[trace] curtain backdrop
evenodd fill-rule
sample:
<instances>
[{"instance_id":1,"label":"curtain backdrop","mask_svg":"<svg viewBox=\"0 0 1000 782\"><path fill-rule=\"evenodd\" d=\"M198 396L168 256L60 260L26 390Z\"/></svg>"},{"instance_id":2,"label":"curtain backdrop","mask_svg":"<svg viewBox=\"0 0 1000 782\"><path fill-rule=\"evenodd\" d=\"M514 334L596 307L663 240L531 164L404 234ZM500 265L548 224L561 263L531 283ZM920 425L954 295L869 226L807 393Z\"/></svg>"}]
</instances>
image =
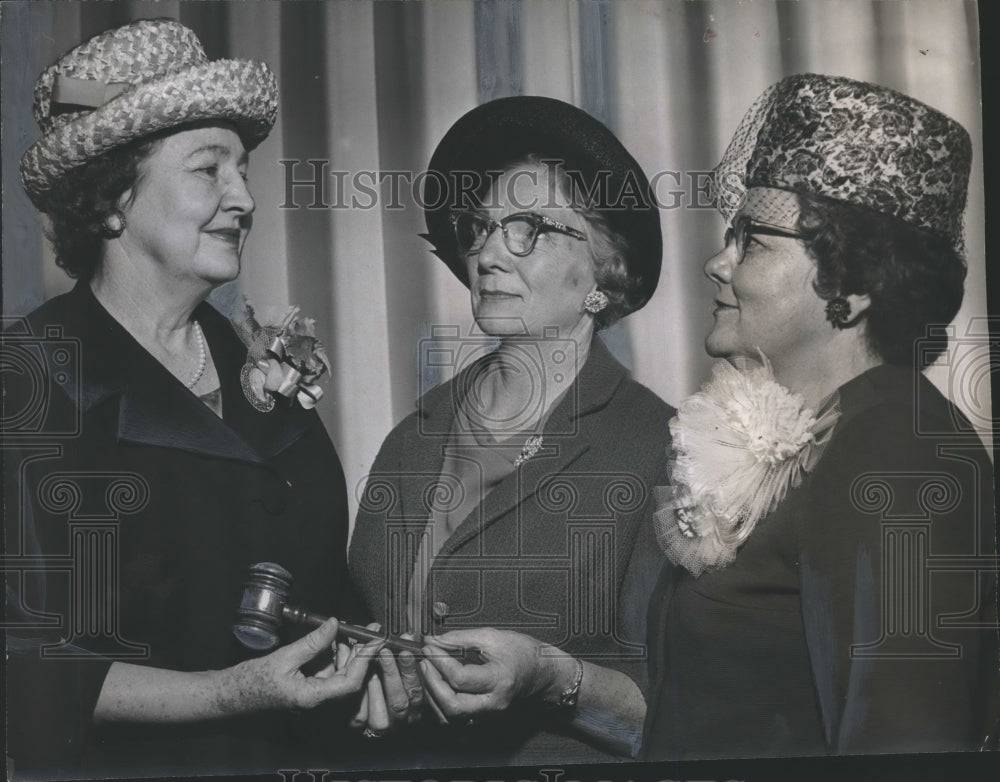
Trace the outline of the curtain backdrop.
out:
<instances>
[{"instance_id":1,"label":"curtain backdrop","mask_svg":"<svg viewBox=\"0 0 1000 782\"><path fill-rule=\"evenodd\" d=\"M436 143L460 115L488 99L517 94L547 95L577 104L613 128L650 176L662 171L659 188L665 254L660 285L651 303L603 336L639 380L674 405L703 381L710 363L701 346L711 321L712 286L702 275L702 262L720 247L724 224L698 193L699 175L713 168L747 106L766 86L791 73L814 71L878 82L924 100L960 121L972 135L975 160L966 222L969 269L965 303L955 325L956 336L985 334L986 297L978 18L976 3L959 0L811 0L800 2L655 2L472 0L297 2L5 2L2 7L3 93L3 313L18 317L72 284L51 260L42 224L17 181L17 160L38 134L30 114L32 85L40 70L78 42L110 26L145 17L173 17L196 30L210 56L265 59L280 80L280 115L273 134L252 154L250 181L257 208L239 282L216 293L223 310L243 291L256 305L298 305L316 321L334 366L320 410L343 461L352 493L356 493L386 433L412 409L419 393L448 376L448 368L422 366L420 344L440 325L470 334L468 294L419 237L425 226L408 179L425 168ZM972 350L931 371L932 380L968 412L986 440L990 424L988 355Z\"/></svg>"}]
</instances>

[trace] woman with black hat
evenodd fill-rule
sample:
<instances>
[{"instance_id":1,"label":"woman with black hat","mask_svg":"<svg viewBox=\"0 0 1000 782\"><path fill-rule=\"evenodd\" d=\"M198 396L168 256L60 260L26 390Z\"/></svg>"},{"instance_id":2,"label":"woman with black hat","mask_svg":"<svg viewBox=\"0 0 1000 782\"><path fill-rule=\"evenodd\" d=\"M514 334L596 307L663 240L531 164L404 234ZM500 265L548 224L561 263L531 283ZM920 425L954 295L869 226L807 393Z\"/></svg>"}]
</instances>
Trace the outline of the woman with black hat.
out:
<instances>
[{"instance_id":1,"label":"woman with black hat","mask_svg":"<svg viewBox=\"0 0 1000 782\"><path fill-rule=\"evenodd\" d=\"M969 421L921 373L949 350L946 329L963 299L962 221L971 159L970 137L959 124L923 103L884 87L839 77L808 74L789 77L769 89L747 113L717 171L718 208L729 224L724 248L705 263L705 273L715 284L714 323L705 343L709 354L723 358L706 387L682 403L672 423L671 486L658 490L657 532L675 571L666 573L651 604L650 655L656 669L644 744L649 759L968 750L981 746L997 699L996 535L990 461Z\"/></svg>"},{"instance_id":2,"label":"woman with black hat","mask_svg":"<svg viewBox=\"0 0 1000 782\"><path fill-rule=\"evenodd\" d=\"M18 772L125 776L264 771L303 757L295 744L310 724L286 712L359 692L377 643L336 672L316 657L329 649L338 629L335 621L267 656L256 656L238 643L231 629L250 564L275 558L296 574L293 598L334 616L354 611L346 572L347 506L340 461L312 405L325 356L306 326L290 317L280 325L253 324L251 355L229 322L204 300L215 287L236 278L255 205L247 186L248 153L268 135L277 114L275 79L265 63L229 60L209 61L193 31L171 20L144 20L105 32L73 49L41 74L35 89L35 114L43 134L22 158L22 181L33 202L49 216L57 263L79 281L70 293L54 298L5 335L5 357L27 371L5 373L5 424L22 450L5 452L8 652L8 754ZM272 356L287 347L286 363Z\"/></svg>"},{"instance_id":3,"label":"woman with black hat","mask_svg":"<svg viewBox=\"0 0 1000 782\"><path fill-rule=\"evenodd\" d=\"M515 97L484 104L459 119L440 142L430 163L424 196L428 235L436 253L470 291L473 316L484 334L446 345L458 370L452 380L430 391L385 440L367 482L350 550L351 571L373 615L395 632L407 630L424 635L426 659L420 661L427 704L446 725L409 733L415 755L400 754L399 763L425 766L599 761L635 751L644 713L642 629L647 596L660 565L651 549L650 488L665 477L664 439L671 408L628 376L595 333L647 304L659 280L661 245L659 218L645 175L607 127L573 106L543 97ZM483 660L459 662L440 650L447 643L479 648Z\"/></svg>"}]
</instances>

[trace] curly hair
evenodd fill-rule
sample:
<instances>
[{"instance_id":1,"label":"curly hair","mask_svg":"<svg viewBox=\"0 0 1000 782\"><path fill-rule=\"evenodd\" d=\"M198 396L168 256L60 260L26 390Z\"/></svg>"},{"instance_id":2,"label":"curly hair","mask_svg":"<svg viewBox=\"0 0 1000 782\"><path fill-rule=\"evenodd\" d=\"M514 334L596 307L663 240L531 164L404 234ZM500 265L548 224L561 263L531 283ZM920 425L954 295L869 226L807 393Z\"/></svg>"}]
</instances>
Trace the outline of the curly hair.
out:
<instances>
[{"instance_id":1,"label":"curly hair","mask_svg":"<svg viewBox=\"0 0 1000 782\"><path fill-rule=\"evenodd\" d=\"M825 300L853 294L868 295L872 302L863 315L868 348L886 363L927 368L947 349L947 337L928 328L949 324L961 306L967 269L963 254L947 238L913 226L897 218L834 199L799 192L800 213L798 224L805 246L818 265L817 294ZM915 354L919 342L919 355Z\"/></svg>"},{"instance_id":2,"label":"curly hair","mask_svg":"<svg viewBox=\"0 0 1000 782\"><path fill-rule=\"evenodd\" d=\"M596 330L607 328L642 306L646 300L638 280L629 274L629 259L634 250L625 237L613 230L603 215L598 210L574 207L574 211L581 215L587 223L591 240L590 248L595 280L608 299L608 305L593 316Z\"/></svg>"},{"instance_id":3,"label":"curly hair","mask_svg":"<svg viewBox=\"0 0 1000 782\"><path fill-rule=\"evenodd\" d=\"M47 234L54 247L56 263L71 277L86 281L92 277L100 261L106 234L104 224L109 215L116 210L122 195L137 184L139 164L150 155L164 134L154 134L113 149L69 171L54 184L43 209L50 217L50 227Z\"/></svg>"}]
</instances>

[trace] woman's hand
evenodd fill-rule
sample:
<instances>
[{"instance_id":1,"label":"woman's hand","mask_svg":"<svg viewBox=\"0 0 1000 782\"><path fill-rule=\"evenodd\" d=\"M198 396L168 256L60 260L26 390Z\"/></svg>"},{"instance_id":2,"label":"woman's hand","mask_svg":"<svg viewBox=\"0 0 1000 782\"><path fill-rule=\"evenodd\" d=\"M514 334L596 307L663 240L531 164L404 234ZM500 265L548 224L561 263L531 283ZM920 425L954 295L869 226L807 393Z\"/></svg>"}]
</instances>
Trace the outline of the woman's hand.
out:
<instances>
[{"instance_id":1,"label":"woman's hand","mask_svg":"<svg viewBox=\"0 0 1000 782\"><path fill-rule=\"evenodd\" d=\"M570 709L559 709L569 725L584 739L606 750L625 756L634 756L639 750L646 707L643 696L635 682L622 672L578 660L557 648L520 633L484 628L451 632L426 639L425 658L419 665L429 702L441 721L471 724L478 716L502 711L517 703L533 700L539 707L573 705ZM486 660L483 664L463 664L445 652L442 645L478 646Z\"/></svg>"},{"instance_id":2,"label":"woman's hand","mask_svg":"<svg viewBox=\"0 0 1000 782\"><path fill-rule=\"evenodd\" d=\"M379 640L356 646L347 664L338 667L334 663L312 676L304 676L300 668L321 653L333 647L338 629L337 619L331 619L301 639L263 657L243 662L226 671L228 680L221 696L224 709L232 709L233 713L275 708L308 709L328 700L341 698L360 692L364 686L366 673L372 660L376 658L384 643Z\"/></svg>"},{"instance_id":3,"label":"woman's hand","mask_svg":"<svg viewBox=\"0 0 1000 782\"><path fill-rule=\"evenodd\" d=\"M350 722L353 727L363 730L366 737L377 737L398 726L414 723L421 718L424 700L424 692L417 669L416 660L413 654L403 650L396 657L389 649L383 648L378 653L379 669L370 673L357 712ZM338 664L346 664L354 652L350 647L341 644L338 654ZM368 629L379 630L379 624L371 624ZM412 639L411 634L402 637Z\"/></svg>"},{"instance_id":4,"label":"woman's hand","mask_svg":"<svg viewBox=\"0 0 1000 782\"><path fill-rule=\"evenodd\" d=\"M529 699L538 699L555 702L563 691L572 686L577 671L574 659L557 648L520 633L489 628L469 629L426 638L425 655L419 666L427 692L440 719L447 722L505 710L514 704ZM456 645L479 648L487 662L464 664L447 653L446 647Z\"/></svg>"},{"instance_id":5,"label":"woman's hand","mask_svg":"<svg viewBox=\"0 0 1000 782\"><path fill-rule=\"evenodd\" d=\"M104 681L94 712L95 721L155 723L175 723L211 719L273 709L308 709L328 700L345 697L362 691L368 666L378 654L383 642L378 640L357 648L351 660L337 671L332 665L312 676L303 675L301 668L319 654L330 649L337 634L338 622L332 619L303 638L262 657L245 661L221 671L185 672L117 662L112 664Z\"/></svg>"}]
</instances>

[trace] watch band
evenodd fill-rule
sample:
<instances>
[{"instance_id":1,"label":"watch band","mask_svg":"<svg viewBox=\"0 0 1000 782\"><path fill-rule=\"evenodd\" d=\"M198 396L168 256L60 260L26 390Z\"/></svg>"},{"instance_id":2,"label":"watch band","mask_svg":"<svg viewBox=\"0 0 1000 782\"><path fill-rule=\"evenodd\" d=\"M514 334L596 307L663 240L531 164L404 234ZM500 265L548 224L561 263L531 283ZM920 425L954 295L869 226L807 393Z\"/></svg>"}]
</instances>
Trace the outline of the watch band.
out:
<instances>
[{"instance_id":1,"label":"watch band","mask_svg":"<svg viewBox=\"0 0 1000 782\"><path fill-rule=\"evenodd\" d=\"M576 665L576 671L573 683L560 694L556 700L547 702L548 706L553 709L571 709L577 706L584 673L584 669L583 662L578 658L573 658Z\"/></svg>"}]
</instances>

